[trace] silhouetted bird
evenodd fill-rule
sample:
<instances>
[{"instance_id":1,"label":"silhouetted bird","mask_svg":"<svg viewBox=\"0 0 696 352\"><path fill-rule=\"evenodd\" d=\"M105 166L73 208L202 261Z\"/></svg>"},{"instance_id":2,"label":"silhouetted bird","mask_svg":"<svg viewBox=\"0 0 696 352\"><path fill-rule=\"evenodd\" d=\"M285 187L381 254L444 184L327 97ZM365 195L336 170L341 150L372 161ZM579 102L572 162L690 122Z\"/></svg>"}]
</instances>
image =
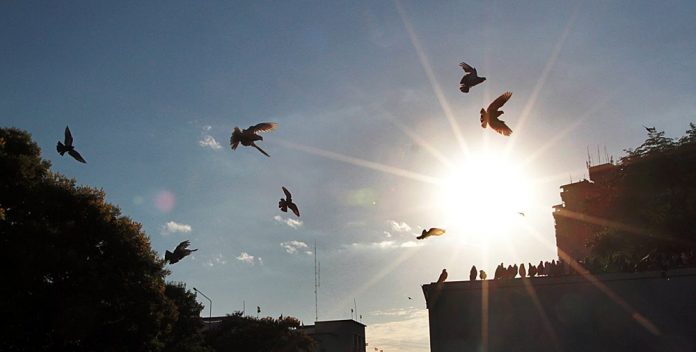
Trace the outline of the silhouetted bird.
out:
<instances>
[{"instance_id":1,"label":"silhouetted bird","mask_svg":"<svg viewBox=\"0 0 696 352\"><path fill-rule=\"evenodd\" d=\"M168 261L171 265L176 263L193 252L199 249L190 249L186 248L190 245L190 241L187 240L180 243L174 250L174 252L166 251L165 254L165 261Z\"/></svg>"},{"instance_id":2,"label":"silhouetted bird","mask_svg":"<svg viewBox=\"0 0 696 352\"><path fill-rule=\"evenodd\" d=\"M480 279L482 280L486 280L487 276L486 272L484 270L480 270L479 275Z\"/></svg>"},{"instance_id":3,"label":"silhouetted bird","mask_svg":"<svg viewBox=\"0 0 696 352\"><path fill-rule=\"evenodd\" d=\"M513 131L506 125L504 121L498 119L498 117L504 113L504 112L498 109L502 107L510 98L512 94L511 92L506 92L496 99L488 106L487 110L482 108L480 111L480 120L482 128L489 126L497 132L508 137Z\"/></svg>"},{"instance_id":4,"label":"silhouetted bird","mask_svg":"<svg viewBox=\"0 0 696 352\"><path fill-rule=\"evenodd\" d=\"M278 205L281 211L286 212L287 212L288 208L290 208L295 215L299 217L300 215L298 208L296 204L292 202L292 197L290 192L283 186L282 189L285 194L286 198L285 199L281 198Z\"/></svg>"},{"instance_id":5,"label":"silhouetted bird","mask_svg":"<svg viewBox=\"0 0 696 352\"><path fill-rule=\"evenodd\" d=\"M522 263L519 268L519 274L521 278L525 278L526 276L526 270L524 264L525 263Z\"/></svg>"},{"instance_id":6,"label":"silhouetted bird","mask_svg":"<svg viewBox=\"0 0 696 352\"><path fill-rule=\"evenodd\" d=\"M526 216L524 212L518 212L518 214L522 216Z\"/></svg>"},{"instance_id":7,"label":"silhouetted bird","mask_svg":"<svg viewBox=\"0 0 696 352\"><path fill-rule=\"evenodd\" d=\"M487 79L484 77L478 77L476 69L463 62L458 65L467 73L461 78L460 84L460 91L464 93L468 93L470 88L481 83Z\"/></svg>"},{"instance_id":8,"label":"silhouetted bird","mask_svg":"<svg viewBox=\"0 0 696 352\"><path fill-rule=\"evenodd\" d=\"M646 130L647 132L652 133L656 133L656 128L654 127L648 127L643 125L643 126Z\"/></svg>"},{"instance_id":9,"label":"silhouetted bird","mask_svg":"<svg viewBox=\"0 0 696 352\"><path fill-rule=\"evenodd\" d=\"M530 263L528 263L528 271L529 277L535 277L537 274L537 268Z\"/></svg>"},{"instance_id":10,"label":"silhouetted bird","mask_svg":"<svg viewBox=\"0 0 696 352\"><path fill-rule=\"evenodd\" d=\"M412 300L412 298L410 296L406 298L410 299L408 300Z\"/></svg>"},{"instance_id":11,"label":"silhouetted bird","mask_svg":"<svg viewBox=\"0 0 696 352\"><path fill-rule=\"evenodd\" d=\"M64 144L59 141L56 147L58 152L62 156L66 152L75 159L80 162L86 163L82 156L74 149L73 142L73 138L69 129L67 125L64 134Z\"/></svg>"},{"instance_id":12,"label":"silhouetted bird","mask_svg":"<svg viewBox=\"0 0 696 352\"><path fill-rule=\"evenodd\" d=\"M426 231L425 229L423 230L421 235L416 238L420 240L427 238L431 236L438 236L442 235L446 232L444 229L436 228L430 228L430 229Z\"/></svg>"},{"instance_id":13,"label":"silhouetted bird","mask_svg":"<svg viewBox=\"0 0 696 352\"><path fill-rule=\"evenodd\" d=\"M437 281L437 284L441 284L444 283L448 276L446 269L443 269Z\"/></svg>"},{"instance_id":14,"label":"silhouetted bird","mask_svg":"<svg viewBox=\"0 0 696 352\"><path fill-rule=\"evenodd\" d=\"M470 272L470 281L475 281L478 273L478 271L474 265L471 269Z\"/></svg>"},{"instance_id":15,"label":"silhouetted bird","mask_svg":"<svg viewBox=\"0 0 696 352\"><path fill-rule=\"evenodd\" d=\"M235 127L230 139L231 150L235 150L240 142L244 146L253 146L266 156L270 157L270 155L260 148L253 142L263 140L263 137L256 133L265 132L273 130L277 127L277 123L266 122L255 125L241 131L239 127Z\"/></svg>"}]
</instances>

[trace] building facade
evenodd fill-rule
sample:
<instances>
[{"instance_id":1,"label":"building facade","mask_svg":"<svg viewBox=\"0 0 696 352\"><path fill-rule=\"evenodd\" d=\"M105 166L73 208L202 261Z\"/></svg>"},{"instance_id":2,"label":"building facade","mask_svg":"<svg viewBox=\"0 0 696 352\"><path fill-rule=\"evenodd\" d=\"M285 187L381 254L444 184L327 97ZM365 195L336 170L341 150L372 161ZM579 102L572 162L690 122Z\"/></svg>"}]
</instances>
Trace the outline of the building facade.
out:
<instances>
[{"instance_id":1,"label":"building facade","mask_svg":"<svg viewBox=\"0 0 696 352\"><path fill-rule=\"evenodd\" d=\"M318 321L313 325L307 325L299 327L298 330L303 332L317 341L318 345L318 352L366 352L365 331L365 325L349 318L348 320Z\"/></svg>"},{"instance_id":2,"label":"building facade","mask_svg":"<svg viewBox=\"0 0 696 352\"><path fill-rule=\"evenodd\" d=\"M696 269L673 270L667 279L657 272L605 274L591 277L579 275L500 280L446 282L440 285L434 283L423 286L429 316L430 352L506 351L696 351L696 301L693 296L696 291Z\"/></svg>"}]
</instances>

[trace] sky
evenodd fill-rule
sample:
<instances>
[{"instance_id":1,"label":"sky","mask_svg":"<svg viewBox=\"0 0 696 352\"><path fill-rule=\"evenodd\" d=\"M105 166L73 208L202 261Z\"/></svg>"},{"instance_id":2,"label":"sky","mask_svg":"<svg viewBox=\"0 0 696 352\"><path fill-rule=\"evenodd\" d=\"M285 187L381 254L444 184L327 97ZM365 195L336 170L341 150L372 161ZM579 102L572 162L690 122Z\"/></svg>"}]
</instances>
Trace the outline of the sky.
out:
<instances>
[{"instance_id":1,"label":"sky","mask_svg":"<svg viewBox=\"0 0 696 352\"><path fill-rule=\"evenodd\" d=\"M637 147L647 137L643 125L666 131L667 137L681 137L696 117L696 4L689 1L534 1L343 1L229 2L215 1L91 2L0 1L0 126L21 128L30 132L55 171L106 192L108 201L120 207L123 214L140 223L159 255L187 238L198 251L171 267L169 279L197 288L213 300L213 316L261 307L261 316L293 315L310 325L314 320L314 242L320 267L319 320L349 319L354 305L367 328L367 343L385 350L425 351L429 345L427 315L421 285L435 281L444 267L452 280L466 280L472 264L492 274L497 263L535 263L556 258L552 205L560 203L559 186L587 176L588 150L594 164L624 155L624 149ZM229 149L230 131L266 121L278 122L279 129L266 133L259 145L271 155L269 159L252 148ZM514 132L509 138L480 127L479 110L505 91L513 92L502 117ZM72 130L76 146L88 163L83 165L54 151L66 125ZM464 60L488 80L464 95L458 89ZM277 204L286 185L301 210L301 218L279 211ZM430 226L448 229L445 235L420 241L414 238Z\"/></svg>"}]
</instances>

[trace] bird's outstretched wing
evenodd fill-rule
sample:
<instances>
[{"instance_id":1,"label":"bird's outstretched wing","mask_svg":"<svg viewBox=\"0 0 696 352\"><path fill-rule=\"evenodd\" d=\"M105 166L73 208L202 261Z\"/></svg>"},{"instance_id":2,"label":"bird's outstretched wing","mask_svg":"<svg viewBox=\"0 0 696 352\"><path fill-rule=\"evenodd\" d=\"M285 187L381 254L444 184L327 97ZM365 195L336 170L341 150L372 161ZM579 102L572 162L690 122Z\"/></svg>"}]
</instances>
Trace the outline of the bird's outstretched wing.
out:
<instances>
[{"instance_id":1,"label":"bird's outstretched wing","mask_svg":"<svg viewBox=\"0 0 696 352\"><path fill-rule=\"evenodd\" d=\"M255 148L259 150L260 152L268 157L270 157L270 155L262 149L255 144L252 144Z\"/></svg>"},{"instance_id":2,"label":"bird's outstretched wing","mask_svg":"<svg viewBox=\"0 0 696 352\"><path fill-rule=\"evenodd\" d=\"M235 127L230 138L230 145L232 150L236 150L241 138L241 130L237 127Z\"/></svg>"},{"instance_id":3,"label":"bird's outstretched wing","mask_svg":"<svg viewBox=\"0 0 696 352\"><path fill-rule=\"evenodd\" d=\"M168 250L166 250L165 253L165 261L171 262L173 260L174 256L174 254Z\"/></svg>"},{"instance_id":4,"label":"bird's outstretched wing","mask_svg":"<svg viewBox=\"0 0 696 352\"><path fill-rule=\"evenodd\" d=\"M76 150L72 149L68 151L68 154L78 161L83 163L87 163L86 162L82 156Z\"/></svg>"},{"instance_id":5,"label":"bird's outstretched wing","mask_svg":"<svg viewBox=\"0 0 696 352\"><path fill-rule=\"evenodd\" d=\"M175 249L175 253L178 252L185 250L190 245L190 241L188 240L184 240L186 241L182 241Z\"/></svg>"},{"instance_id":6,"label":"bird's outstretched wing","mask_svg":"<svg viewBox=\"0 0 696 352\"><path fill-rule=\"evenodd\" d=\"M287 205L292 211L295 215L299 217L300 215L297 205L294 203L288 203Z\"/></svg>"},{"instance_id":7,"label":"bird's outstretched wing","mask_svg":"<svg viewBox=\"0 0 696 352\"><path fill-rule=\"evenodd\" d=\"M504 121L494 118L489 123L490 127L496 131L497 132L505 136L510 136L512 132L512 130L506 125Z\"/></svg>"},{"instance_id":8,"label":"bird's outstretched wing","mask_svg":"<svg viewBox=\"0 0 696 352\"><path fill-rule=\"evenodd\" d=\"M487 111L490 113L497 110L503 106L510 98L512 94L510 91L504 93L493 101L488 107Z\"/></svg>"},{"instance_id":9,"label":"bird's outstretched wing","mask_svg":"<svg viewBox=\"0 0 696 352\"><path fill-rule=\"evenodd\" d=\"M73 142L73 138L70 131L68 126L66 126L64 134L65 136L64 140L65 146L72 146Z\"/></svg>"},{"instance_id":10,"label":"bird's outstretched wing","mask_svg":"<svg viewBox=\"0 0 696 352\"><path fill-rule=\"evenodd\" d=\"M273 122L264 122L258 124L254 126L250 126L247 130L252 132L254 133L271 131L277 128L278 124Z\"/></svg>"},{"instance_id":11,"label":"bird's outstretched wing","mask_svg":"<svg viewBox=\"0 0 696 352\"><path fill-rule=\"evenodd\" d=\"M430 235L435 236L439 236L445 233L446 232L444 229L438 228L431 228L428 232Z\"/></svg>"},{"instance_id":12,"label":"bird's outstretched wing","mask_svg":"<svg viewBox=\"0 0 696 352\"><path fill-rule=\"evenodd\" d=\"M467 64L463 62L459 64L460 68L461 66L465 72L477 75L477 73L476 69Z\"/></svg>"},{"instance_id":13,"label":"bird's outstretched wing","mask_svg":"<svg viewBox=\"0 0 696 352\"><path fill-rule=\"evenodd\" d=\"M287 187L282 186L282 189L286 197L286 201L289 202L293 201L292 200L292 197L290 192L285 188Z\"/></svg>"}]
</instances>

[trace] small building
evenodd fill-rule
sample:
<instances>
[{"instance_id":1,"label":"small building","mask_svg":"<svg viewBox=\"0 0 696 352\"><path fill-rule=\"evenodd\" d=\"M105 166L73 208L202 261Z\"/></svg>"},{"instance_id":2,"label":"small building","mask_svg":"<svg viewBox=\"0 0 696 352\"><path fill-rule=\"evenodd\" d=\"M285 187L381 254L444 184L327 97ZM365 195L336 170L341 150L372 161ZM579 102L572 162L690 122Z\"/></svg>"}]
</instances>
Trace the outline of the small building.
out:
<instances>
[{"instance_id":1,"label":"small building","mask_svg":"<svg viewBox=\"0 0 696 352\"><path fill-rule=\"evenodd\" d=\"M317 341L318 347L317 352L366 352L365 331L365 325L352 319L346 320L318 321L313 325L307 325L298 327L298 331L303 332Z\"/></svg>"},{"instance_id":2,"label":"small building","mask_svg":"<svg viewBox=\"0 0 696 352\"><path fill-rule=\"evenodd\" d=\"M590 180L584 179L580 181L560 186L562 203L553 207L554 209L553 215L555 222L556 242L560 258L565 256L560 253L564 253L576 260L585 259L590 253L586 243L607 224L607 210L611 204L611 198L616 190L612 188L612 181L618 167L612 162L588 167Z\"/></svg>"}]
</instances>

